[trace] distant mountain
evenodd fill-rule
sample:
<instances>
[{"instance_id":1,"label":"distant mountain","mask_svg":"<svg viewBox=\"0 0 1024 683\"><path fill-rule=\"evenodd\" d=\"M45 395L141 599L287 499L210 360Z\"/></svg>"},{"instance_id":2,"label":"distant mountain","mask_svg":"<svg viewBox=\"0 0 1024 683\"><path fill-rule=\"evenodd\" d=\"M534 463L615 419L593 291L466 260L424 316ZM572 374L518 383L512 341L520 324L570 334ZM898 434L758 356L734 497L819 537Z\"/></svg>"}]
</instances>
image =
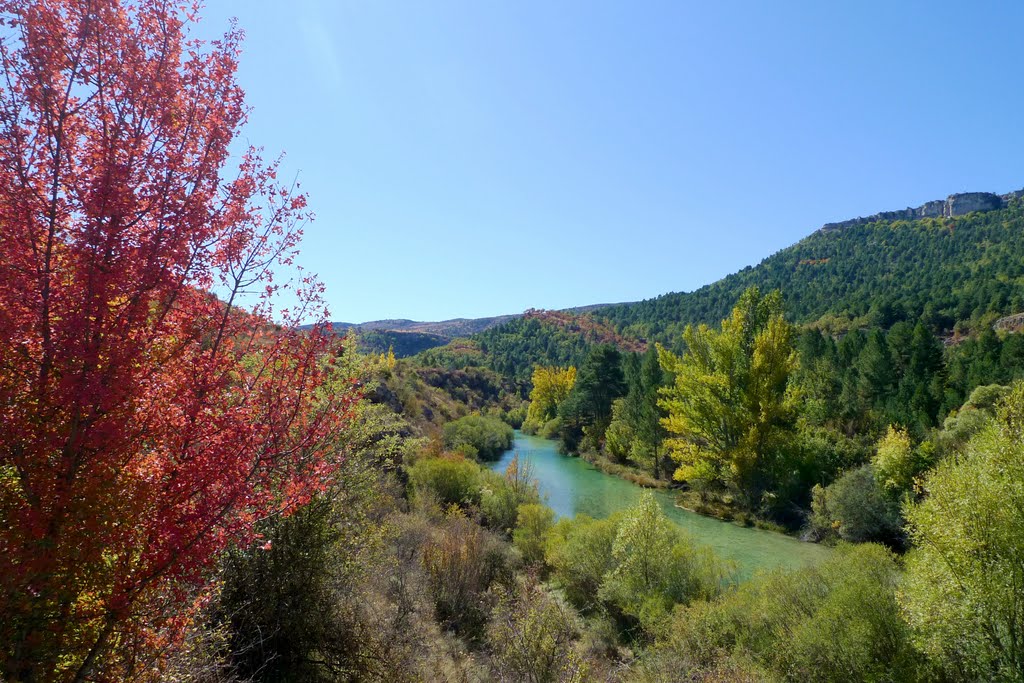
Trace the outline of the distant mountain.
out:
<instances>
[{"instance_id":1,"label":"distant mountain","mask_svg":"<svg viewBox=\"0 0 1024 683\"><path fill-rule=\"evenodd\" d=\"M441 336L449 339L459 337L469 336L503 323L515 317L514 315L500 315L500 316L472 319L460 318L436 322L423 322L404 319L390 319L370 321L356 324L340 322L331 323L334 328L347 330L354 328L359 331L373 330L378 331L413 332Z\"/></svg>"}]
</instances>

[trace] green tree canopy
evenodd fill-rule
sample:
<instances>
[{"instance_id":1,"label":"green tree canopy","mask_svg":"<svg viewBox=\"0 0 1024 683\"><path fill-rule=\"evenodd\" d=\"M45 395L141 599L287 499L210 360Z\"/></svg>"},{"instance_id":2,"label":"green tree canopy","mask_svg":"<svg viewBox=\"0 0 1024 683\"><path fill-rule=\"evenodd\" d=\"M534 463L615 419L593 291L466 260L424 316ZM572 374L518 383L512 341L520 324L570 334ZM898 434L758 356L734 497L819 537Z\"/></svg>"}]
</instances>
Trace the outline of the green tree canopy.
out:
<instances>
[{"instance_id":1,"label":"green tree canopy","mask_svg":"<svg viewBox=\"0 0 1024 683\"><path fill-rule=\"evenodd\" d=\"M644 355L630 354L623 364L628 391L613 407L613 419L608 431L608 446L613 456L629 458L638 464L650 467L655 478L660 477L661 471L660 464L664 434L664 428L661 422L664 415L658 403L660 391L664 381L664 373L659 362L657 348L652 345Z\"/></svg>"},{"instance_id":2,"label":"green tree canopy","mask_svg":"<svg viewBox=\"0 0 1024 683\"><path fill-rule=\"evenodd\" d=\"M576 382L567 400L562 404L559 413L564 423L562 432L563 444L567 450L576 451L585 432L589 442L585 446L597 449L611 420L613 402L627 392L622 369L622 353L613 345L599 345L592 348L577 375Z\"/></svg>"}]
</instances>

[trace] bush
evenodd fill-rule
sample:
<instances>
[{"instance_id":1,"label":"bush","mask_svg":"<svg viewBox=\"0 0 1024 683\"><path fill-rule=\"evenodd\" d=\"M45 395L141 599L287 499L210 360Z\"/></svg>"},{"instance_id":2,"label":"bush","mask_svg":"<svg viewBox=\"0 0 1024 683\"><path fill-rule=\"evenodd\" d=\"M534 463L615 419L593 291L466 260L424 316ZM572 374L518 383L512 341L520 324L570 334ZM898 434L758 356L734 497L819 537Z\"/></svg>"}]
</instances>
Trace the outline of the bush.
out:
<instances>
[{"instance_id":1,"label":"bush","mask_svg":"<svg viewBox=\"0 0 1024 683\"><path fill-rule=\"evenodd\" d=\"M422 458L406 470L416 495L435 495L441 504L466 506L479 504L481 493L481 468L474 462L466 459L460 455L445 455L435 458Z\"/></svg>"},{"instance_id":2,"label":"bush","mask_svg":"<svg viewBox=\"0 0 1024 683\"><path fill-rule=\"evenodd\" d=\"M520 681L535 683L575 683L587 680L587 670L577 649L574 644L580 634L577 619L570 609L548 593L530 576L513 590L505 589L498 591L498 598L487 633L489 647L499 680Z\"/></svg>"},{"instance_id":3,"label":"bush","mask_svg":"<svg viewBox=\"0 0 1024 683\"><path fill-rule=\"evenodd\" d=\"M898 548L904 544L902 521L898 502L881 488L871 464L847 472L825 489L816 485L812 491L812 513L809 521L812 531L820 537L837 536L843 540L851 542L883 541Z\"/></svg>"},{"instance_id":4,"label":"bush","mask_svg":"<svg viewBox=\"0 0 1024 683\"><path fill-rule=\"evenodd\" d=\"M518 510L516 528L513 534L513 541L516 548L522 553L524 561L528 564L535 565L543 562L546 541L554 520L554 512L545 505L535 503L519 505Z\"/></svg>"},{"instance_id":5,"label":"bush","mask_svg":"<svg viewBox=\"0 0 1024 683\"><path fill-rule=\"evenodd\" d=\"M504 421L515 429L522 428L526 420L528 404L524 403L519 406L511 409L504 413L502 417L503 421Z\"/></svg>"},{"instance_id":6,"label":"bush","mask_svg":"<svg viewBox=\"0 0 1024 683\"><path fill-rule=\"evenodd\" d=\"M469 415L448 423L443 427L443 442L446 449L454 451L467 445L475 449L479 458L486 460L496 459L512 447L514 436L513 429L499 418L479 415Z\"/></svg>"},{"instance_id":7,"label":"bush","mask_svg":"<svg viewBox=\"0 0 1024 683\"><path fill-rule=\"evenodd\" d=\"M729 580L730 571L707 547L697 547L690 536L667 519L651 493L646 491L637 505L625 511L618 527L612 549L615 567L604 575L598 595L627 615L636 619L646 631L653 632L676 604L684 604L699 598L709 598L719 594Z\"/></svg>"},{"instance_id":8,"label":"bush","mask_svg":"<svg viewBox=\"0 0 1024 683\"><path fill-rule=\"evenodd\" d=\"M1010 392L1010 387L999 385L984 385L974 389L968 399L958 411L954 411L944 422L943 431L940 435L942 445L946 446L947 450L962 447L972 436L980 431L991 421L995 414L998 402Z\"/></svg>"},{"instance_id":9,"label":"bush","mask_svg":"<svg viewBox=\"0 0 1024 683\"><path fill-rule=\"evenodd\" d=\"M512 577L511 560L508 554L508 545L461 514L455 514L449 518L444 528L423 546L422 561L430 579L438 620L469 640L477 640L482 637L487 615L489 611L485 593L495 583L509 583Z\"/></svg>"},{"instance_id":10,"label":"bush","mask_svg":"<svg viewBox=\"0 0 1024 683\"><path fill-rule=\"evenodd\" d=\"M220 597L221 617L228 626L231 665L244 677L259 675L259 680L326 680L324 668L310 657L319 650L334 650L346 638L337 618L332 580L335 562L341 558L344 550L338 546L339 530L333 523L331 506L321 499L287 518L274 518L265 523L262 530L271 545L264 550L260 544L248 549L236 549L228 555L223 574L224 587Z\"/></svg>"},{"instance_id":11,"label":"bush","mask_svg":"<svg viewBox=\"0 0 1024 683\"><path fill-rule=\"evenodd\" d=\"M918 447L914 447L906 431L889 426L887 432L878 443L877 452L872 461L875 476L884 490L892 496L899 498L903 494L911 491L916 478L931 466L934 447L928 442L921 443Z\"/></svg>"},{"instance_id":12,"label":"bush","mask_svg":"<svg viewBox=\"0 0 1024 683\"><path fill-rule=\"evenodd\" d=\"M529 461L522 461L515 455L502 476L488 470L482 470L483 486L481 498L481 508L485 522L489 528L510 536L516 524L519 506L528 503L538 503L540 499L537 484L533 477L533 471Z\"/></svg>"},{"instance_id":13,"label":"bush","mask_svg":"<svg viewBox=\"0 0 1024 683\"><path fill-rule=\"evenodd\" d=\"M912 646L908 629L902 620L895 596L900 576L895 556L887 549L873 544L840 547L832 557L818 566L791 572L778 571L760 575L717 602L698 602L689 607L677 609L670 628L652 650L652 668L673 666L673 675L683 677L729 664L751 673L763 668L775 674L769 678L805 681L911 681L926 677L922 660Z\"/></svg>"},{"instance_id":14,"label":"bush","mask_svg":"<svg viewBox=\"0 0 1024 683\"><path fill-rule=\"evenodd\" d=\"M609 607L629 625L640 624L648 634L657 629L674 605L716 595L731 581L732 569L718 560L708 549L695 546L689 536L666 518L652 495L648 491L636 506L605 520L595 520L584 515L572 520L560 520L549 532L547 544L547 560L554 582L563 589L569 602L584 612L593 613Z\"/></svg>"},{"instance_id":15,"label":"bush","mask_svg":"<svg viewBox=\"0 0 1024 683\"><path fill-rule=\"evenodd\" d=\"M538 436L543 437L541 438L552 440L557 438L561 429L561 422L560 418L556 417L544 423L537 432Z\"/></svg>"},{"instance_id":16,"label":"bush","mask_svg":"<svg viewBox=\"0 0 1024 683\"><path fill-rule=\"evenodd\" d=\"M915 547L908 557L906 586L902 595L904 608L920 647L939 662L951 677L966 680L1024 681L1024 638L1020 635L1024 616L1024 484L1024 384L1017 384L1005 400L996 419L970 439L961 457L944 459L925 481L927 495L921 503L908 507L907 514Z\"/></svg>"},{"instance_id":17,"label":"bush","mask_svg":"<svg viewBox=\"0 0 1024 683\"><path fill-rule=\"evenodd\" d=\"M573 519L562 518L551 528L546 546L546 560L552 571L552 579L564 591L567 598L576 608L586 612L596 611L600 606L597 596L605 574L614 567L612 548L615 541L620 514L602 520L594 519L586 515L579 515Z\"/></svg>"},{"instance_id":18,"label":"bush","mask_svg":"<svg viewBox=\"0 0 1024 683\"><path fill-rule=\"evenodd\" d=\"M630 425L621 416L625 399L618 399L613 405L613 419L605 433L605 451L613 461L621 463L630 458L636 441L636 436Z\"/></svg>"}]
</instances>

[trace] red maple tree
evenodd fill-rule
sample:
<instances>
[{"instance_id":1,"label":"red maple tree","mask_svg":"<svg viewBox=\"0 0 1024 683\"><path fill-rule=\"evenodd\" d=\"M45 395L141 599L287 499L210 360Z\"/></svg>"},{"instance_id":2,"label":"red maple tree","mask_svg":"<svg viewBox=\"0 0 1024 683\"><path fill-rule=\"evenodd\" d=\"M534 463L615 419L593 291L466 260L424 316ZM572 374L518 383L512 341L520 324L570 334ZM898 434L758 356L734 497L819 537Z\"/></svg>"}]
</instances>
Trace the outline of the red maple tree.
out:
<instances>
[{"instance_id":1,"label":"red maple tree","mask_svg":"<svg viewBox=\"0 0 1024 683\"><path fill-rule=\"evenodd\" d=\"M254 523L268 515L293 509L328 484L335 464L331 438L345 425L353 397L352 385L336 378L319 283L300 278L289 295L292 310L274 310L284 285L273 282L274 268L291 263L307 212L305 196L275 180L276 169L251 148L228 174L229 146L247 117L242 91L234 81L241 33L233 28L221 40L203 44L188 35L197 8L156 0L139 0L128 7L115 0L0 0L0 509L0 676L20 680L121 680L146 676L161 652L179 638L213 561L226 544L252 542ZM296 323L313 319L313 333L301 333Z\"/></svg>"}]
</instances>

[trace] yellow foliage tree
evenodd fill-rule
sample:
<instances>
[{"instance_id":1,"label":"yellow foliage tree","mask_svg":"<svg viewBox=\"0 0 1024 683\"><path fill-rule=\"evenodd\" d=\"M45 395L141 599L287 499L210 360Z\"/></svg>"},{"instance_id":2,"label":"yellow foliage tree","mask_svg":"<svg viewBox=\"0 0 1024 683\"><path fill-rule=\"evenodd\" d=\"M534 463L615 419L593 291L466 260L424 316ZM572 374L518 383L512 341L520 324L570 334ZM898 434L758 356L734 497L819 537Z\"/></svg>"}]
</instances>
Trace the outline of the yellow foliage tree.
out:
<instances>
[{"instance_id":1,"label":"yellow foliage tree","mask_svg":"<svg viewBox=\"0 0 1024 683\"><path fill-rule=\"evenodd\" d=\"M537 425L541 425L557 416L559 406L567 398L575 383L576 377L576 368L572 366L566 368L538 366L534 370L532 380L533 388L530 395L531 402L528 410L527 421Z\"/></svg>"},{"instance_id":2,"label":"yellow foliage tree","mask_svg":"<svg viewBox=\"0 0 1024 683\"><path fill-rule=\"evenodd\" d=\"M778 291L762 296L756 287L746 290L719 331L704 325L687 327L684 332L687 352L680 357L659 346L659 357L663 368L676 377L674 385L663 390L659 405L669 413L662 423L673 437L667 442L671 453L680 465L675 477L701 487L711 487L717 482L733 486L751 506L769 483L769 459L778 456L792 430L798 395L789 379L797 365L793 327L783 318L781 296Z\"/></svg>"}]
</instances>

